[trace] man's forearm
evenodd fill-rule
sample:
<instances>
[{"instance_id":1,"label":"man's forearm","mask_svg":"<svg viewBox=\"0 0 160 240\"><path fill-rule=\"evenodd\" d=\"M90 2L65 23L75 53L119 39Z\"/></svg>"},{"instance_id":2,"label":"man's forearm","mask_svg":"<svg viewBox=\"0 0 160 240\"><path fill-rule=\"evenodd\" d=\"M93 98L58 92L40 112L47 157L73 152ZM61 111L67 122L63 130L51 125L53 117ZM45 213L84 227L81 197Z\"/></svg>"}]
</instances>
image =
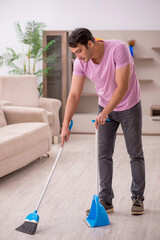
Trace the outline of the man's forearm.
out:
<instances>
[{"instance_id":1,"label":"man's forearm","mask_svg":"<svg viewBox=\"0 0 160 240\"><path fill-rule=\"evenodd\" d=\"M112 96L109 102L105 108L104 107L104 110L103 110L108 117L109 113L111 113L115 108L122 100L126 94L128 89L126 89L128 88L120 89L117 87Z\"/></svg>"}]
</instances>

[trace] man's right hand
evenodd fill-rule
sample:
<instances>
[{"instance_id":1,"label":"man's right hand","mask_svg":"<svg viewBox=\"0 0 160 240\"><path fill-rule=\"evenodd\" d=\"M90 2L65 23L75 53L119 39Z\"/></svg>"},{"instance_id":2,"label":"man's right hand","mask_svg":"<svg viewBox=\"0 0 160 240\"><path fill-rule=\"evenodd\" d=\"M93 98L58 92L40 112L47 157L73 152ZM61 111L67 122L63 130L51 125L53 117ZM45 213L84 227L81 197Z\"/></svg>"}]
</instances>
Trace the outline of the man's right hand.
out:
<instances>
[{"instance_id":1,"label":"man's right hand","mask_svg":"<svg viewBox=\"0 0 160 240\"><path fill-rule=\"evenodd\" d=\"M63 145L65 140L66 143L67 142L69 138L70 134L69 125L65 126L65 124L62 128L61 135L60 134L61 140L61 148Z\"/></svg>"}]
</instances>

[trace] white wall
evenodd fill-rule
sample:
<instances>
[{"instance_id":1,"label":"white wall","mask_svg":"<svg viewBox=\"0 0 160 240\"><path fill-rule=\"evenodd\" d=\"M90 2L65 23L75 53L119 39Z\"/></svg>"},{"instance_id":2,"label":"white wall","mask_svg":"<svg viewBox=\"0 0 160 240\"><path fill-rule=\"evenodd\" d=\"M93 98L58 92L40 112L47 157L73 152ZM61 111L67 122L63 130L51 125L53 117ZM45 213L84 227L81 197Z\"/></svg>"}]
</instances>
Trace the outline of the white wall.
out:
<instances>
[{"instance_id":1,"label":"white wall","mask_svg":"<svg viewBox=\"0 0 160 240\"><path fill-rule=\"evenodd\" d=\"M6 47L11 47L21 53L21 47L17 40L14 28L14 23L18 21L21 25L23 30L26 22L32 20L45 22L47 25L47 30L71 30L77 27L86 27L92 30L160 30L160 0L95 0L47 0L43 1L37 0L0 0L0 31L1 35L0 40L0 54L5 51ZM7 75L7 69L3 67L4 68L0 68L0 75Z\"/></svg>"}]
</instances>

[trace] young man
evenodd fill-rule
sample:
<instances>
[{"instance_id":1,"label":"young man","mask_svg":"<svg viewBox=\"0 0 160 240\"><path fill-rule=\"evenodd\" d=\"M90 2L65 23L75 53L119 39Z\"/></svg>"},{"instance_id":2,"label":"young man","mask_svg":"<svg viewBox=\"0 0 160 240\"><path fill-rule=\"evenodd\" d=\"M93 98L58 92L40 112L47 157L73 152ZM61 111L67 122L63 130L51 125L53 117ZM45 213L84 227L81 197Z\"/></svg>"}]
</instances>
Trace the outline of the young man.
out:
<instances>
[{"instance_id":1,"label":"young man","mask_svg":"<svg viewBox=\"0 0 160 240\"><path fill-rule=\"evenodd\" d=\"M85 79L87 76L95 85L96 91L99 98L99 111L95 121L95 127L99 129L98 142L100 186L100 191L99 195L100 201L108 213L114 211L112 201L114 195L112 187L112 183L113 163L112 158L116 136L117 127L121 124L123 131L127 149L131 160L132 183L131 186L132 200L133 202L131 210L131 214L139 215L144 213L143 200L144 200L145 176L145 168L141 137L142 118L140 96L140 89L138 80L135 73L134 62L132 57L126 44L118 40L96 41L89 30L84 28L74 29L68 39L68 43L71 50L77 57L75 61L71 87L67 102L61 135L61 146L69 137L69 124L72 117L77 108L82 91ZM109 123L105 122L107 118L111 119ZM88 214L89 210L85 213Z\"/></svg>"}]
</instances>

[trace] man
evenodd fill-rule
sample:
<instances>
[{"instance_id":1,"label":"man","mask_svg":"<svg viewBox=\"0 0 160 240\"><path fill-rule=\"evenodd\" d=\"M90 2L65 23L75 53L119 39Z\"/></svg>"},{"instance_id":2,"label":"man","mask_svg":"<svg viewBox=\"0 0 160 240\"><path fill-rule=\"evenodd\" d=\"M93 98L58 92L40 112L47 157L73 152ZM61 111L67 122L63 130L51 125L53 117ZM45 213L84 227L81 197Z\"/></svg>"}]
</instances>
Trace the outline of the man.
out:
<instances>
[{"instance_id":1,"label":"man","mask_svg":"<svg viewBox=\"0 0 160 240\"><path fill-rule=\"evenodd\" d=\"M131 160L132 183L131 186L132 200L133 202L131 210L131 214L136 215L144 214L144 206L143 206L145 182L145 168L141 136L142 118L140 96L140 89L138 80L135 73L134 62L132 57L126 44L118 40L96 41L89 30L84 28L74 29L68 39L68 43L71 50L77 57L75 61L71 87L67 102L61 135L61 146L69 137L69 124L72 117L77 108L82 91L85 79L87 76L95 85L96 91L99 98L99 110L98 115L95 120L95 127L99 129L98 140L100 187L99 198L107 213L114 212L112 201L114 195L112 187L112 183L113 163L112 158L116 136L117 127L121 124L123 131L127 149ZM109 123L105 122L107 118L111 119ZM89 210L85 213L88 214Z\"/></svg>"}]
</instances>

